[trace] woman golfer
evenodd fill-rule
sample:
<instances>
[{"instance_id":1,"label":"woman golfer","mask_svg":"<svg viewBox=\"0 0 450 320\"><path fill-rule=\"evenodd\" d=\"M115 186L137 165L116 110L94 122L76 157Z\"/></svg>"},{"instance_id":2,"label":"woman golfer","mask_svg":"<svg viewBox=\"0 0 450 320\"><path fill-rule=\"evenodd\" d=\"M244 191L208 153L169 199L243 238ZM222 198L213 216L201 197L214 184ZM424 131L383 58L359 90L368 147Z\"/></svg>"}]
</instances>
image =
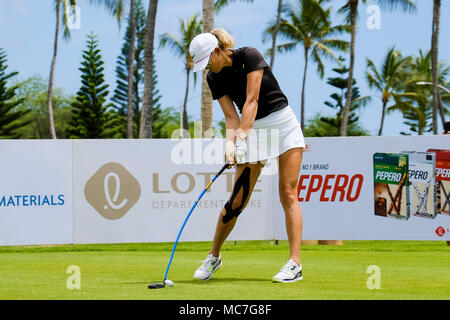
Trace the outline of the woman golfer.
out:
<instances>
[{"instance_id":1,"label":"woman golfer","mask_svg":"<svg viewBox=\"0 0 450 320\"><path fill-rule=\"evenodd\" d=\"M218 100L225 116L227 133L226 163L236 165L235 178L232 194L220 213L211 250L203 264L195 271L194 280L209 280L222 264L220 252L222 246L236 223L237 219L249 200L256 182L268 158L278 158L279 168L279 195L285 214L285 220L290 249L290 259L272 279L276 282L294 282L302 279L302 268L300 260L300 248L302 236L302 214L297 198L297 183L305 144L301 128L278 83L262 55L253 47L244 47L233 50L234 40L231 35L222 29L215 29L208 33L204 33L195 37L190 44L189 52L194 62L194 72L208 69L207 81L214 100ZM234 103L240 111L241 117L237 114Z\"/></svg>"}]
</instances>

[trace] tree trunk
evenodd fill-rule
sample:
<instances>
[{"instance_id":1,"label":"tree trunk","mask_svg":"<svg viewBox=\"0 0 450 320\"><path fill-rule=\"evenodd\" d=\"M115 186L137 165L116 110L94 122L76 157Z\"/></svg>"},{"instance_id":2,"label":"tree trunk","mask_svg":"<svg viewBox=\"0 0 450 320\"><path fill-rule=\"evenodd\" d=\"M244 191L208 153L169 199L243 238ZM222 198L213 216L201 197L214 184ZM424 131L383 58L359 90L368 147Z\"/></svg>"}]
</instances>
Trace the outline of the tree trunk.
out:
<instances>
[{"instance_id":1,"label":"tree trunk","mask_svg":"<svg viewBox=\"0 0 450 320\"><path fill-rule=\"evenodd\" d=\"M135 0L130 0L130 13L129 15L131 32L130 39L129 57L128 66L128 90L127 95L128 93L127 118L127 138L132 139L133 137L133 123L134 125L133 118L133 90L134 70L135 56L136 32L135 9Z\"/></svg>"},{"instance_id":2,"label":"tree trunk","mask_svg":"<svg viewBox=\"0 0 450 320\"><path fill-rule=\"evenodd\" d=\"M275 56L276 44L276 40L280 25L281 18L282 0L279 0L278 5L277 14L277 18L273 33L272 38L272 48L271 52L270 69L273 70L274 60Z\"/></svg>"},{"instance_id":3,"label":"tree trunk","mask_svg":"<svg viewBox=\"0 0 450 320\"><path fill-rule=\"evenodd\" d=\"M446 121L445 114L445 109L442 103L442 100L440 90L438 90L438 108L440 115L442 123L443 129L445 126Z\"/></svg>"},{"instance_id":4,"label":"tree trunk","mask_svg":"<svg viewBox=\"0 0 450 320\"><path fill-rule=\"evenodd\" d=\"M343 241L341 240L320 240L318 241L319 245L343 245Z\"/></svg>"},{"instance_id":5,"label":"tree trunk","mask_svg":"<svg viewBox=\"0 0 450 320\"><path fill-rule=\"evenodd\" d=\"M340 136L347 136L347 128L349 116L350 109L352 101L352 91L354 68L354 56L355 52L356 30L357 25L356 22L358 4L358 0L349 0L350 9L351 29L350 59L349 72L349 76L347 84L346 100L344 108L342 114L342 119L340 129ZM327 244L336 245L343 245L343 240L319 240L319 245L329 245Z\"/></svg>"},{"instance_id":6,"label":"tree trunk","mask_svg":"<svg viewBox=\"0 0 450 320\"><path fill-rule=\"evenodd\" d=\"M150 0L146 24L146 30L144 50L144 88L143 105L141 113L141 121L139 138L152 138L152 124L153 102L154 81L153 76L154 72L153 68L154 54L154 43L155 23L157 10L158 0Z\"/></svg>"},{"instance_id":7,"label":"tree trunk","mask_svg":"<svg viewBox=\"0 0 450 320\"><path fill-rule=\"evenodd\" d=\"M141 104L142 100L140 94L141 94L140 87L141 79L142 81L141 75L141 71L145 63L145 59L142 60L139 56L136 59L136 64L134 74L135 72L136 78L135 76L134 91L135 99L134 108L135 106L133 120L136 127L134 130L134 136L139 137L140 130ZM137 47L141 47L142 43L141 41L145 41L145 36L143 40L137 35ZM137 31L137 25L136 28Z\"/></svg>"},{"instance_id":8,"label":"tree trunk","mask_svg":"<svg viewBox=\"0 0 450 320\"><path fill-rule=\"evenodd\" d=\"M183 107L183 128L184 130L188 130L188 124L187 107L187 103L189 90L189 86L190 70L188 69L186 69L186 89Z\"/></svg>"},{"instance_id":9,"label":"tree trunk","mask_svg":"<svg viewBox=\"0 0 450 320\"><path fill-rule=\"evenodd\" d=\"M440 0L434 0L433 11L432 35L431 48L432 72L433 91L432 108L432 120L433 134L437 135L437 129L438 125L437 120L437 115L439 100L439 89L440 91L438 80L438 35L439 31L438 18L440 4Z\"/></svg>"},{"instance_id":10,"label":"tree trunk","mask_svg":"<svg viewBox=\"0 0 450 320\"><path fill-rule=\"evenodd\" d=\"M342 120L340 130L340 136L347 136L347 128L349 116L349 112L352 100L352 91L354 68L354 56L355 52L356 30L357 26L356 21L358 4L358 0L350 0L350 4L349 2L351 13L350 12L351 24L351 34L350 57L349 76L347 85L346 100L343 112Z\"/></svg>"},{"instance_id":11,"label":"tree trunk","mask_svg":"<svg viewBox=\"0 0 450 320\"><path fill-rule=\"evenodd\" d=\"M381 136L382 134L384 122L385 115L386 111L386 107L387 103L386 101L383 101L382 110L382 114L380 126L378 134L378 136Z\"/></svg>"},{"instance_id":12,"label":"tree trunk","mask_svg":"<svg viewBox=\"0 0 450 320\"><path fill-rule=\"evenodd\" d=\"M434 7L435 15L433 18L434 22L433 23L433 29L434 33L433 34L434 38L432 38L432 51L435 50L436 60L436 66L437 66L439 62L438 58L439 46L439 42L440 20L440 16L441 0L435 0L434 3L435 9ZM445 109L443 105L437 76L438 72L437 67L436 67L436 80L437 78L436 84L437 90L436 88L437 96L437 104L438 110L440 114L443 128L446 122L445 115ZM434 49L433 47L434 43Z\"/></svg>"},{"instance_id":13,"label":"tree trunk","mask_svg":"<svg viewBox=\"0 0 450 320\"><path fill-rule=\"evenodd\" d=\"M318 241L316 240L302 240L301 243L302 247L304 245L317 245L318 243Z\"/></svg>"},{"instance_id":14,"label":"tree trunk","mask_svg":"<svg viewBox=\"0 0 450 320\"><path fill-rule=\"evenodd\" d=\"M133 136L137 137L139 136L140 128L140 110L141 100L139 94L140 94L139 85L140 81L140 77L138 75L136 78L136 82L134 85L134 91L135 99L133 117L134 124L136 127L134 130ZM141 70L141 64L139 63L139 59L137 59L136 64L136 68L135 73L139 75L139 70Z\"/></svg>"},{"instance_id":15,"label":"tree trunk","mask_svg":"<svg viewBox=\"0 0 450 320\"><path fill-rule=\"evenodd\" d=\"M49 125L49 130L51 139L57 139L55 130L53 112L52 97L54 81L54 77L56 60L58 48L58 41L60 25L60 6L58 3L56 6L56 26L54 42L54 48L50 71L48 88L47 101L47 109Z\"/></svg>"},{"instance_id":16,"label":"tree trunk","mask_svg":"<svg viewBox=\"0 0 450 320\"><path fill-rule=\"evenodd\" d=\"M213 108L212 110L213 103L212 96L211 92L207 83L207 76L208 70L203 70L202 75L202 91L201 110L202 132L202 136L206 138L212 137L212 124ZM203 8L202 12L203 26L203 33L210 32L214 27L214 9L215 7L214 0L203 0Z\"/></svg>"},{"instance_id":17,"label":"tree trunk","mask_svg":"<svg viewBox=\"0 0 450 320\"><path fill-rule=\"evenodd\" d=\"M304 58L305 63L304 70L302 87L301 96L301 128L304 133L305 123L305 88L307 71L308 61L308 48L305 47Z\"/></svg>"}]
</instances>

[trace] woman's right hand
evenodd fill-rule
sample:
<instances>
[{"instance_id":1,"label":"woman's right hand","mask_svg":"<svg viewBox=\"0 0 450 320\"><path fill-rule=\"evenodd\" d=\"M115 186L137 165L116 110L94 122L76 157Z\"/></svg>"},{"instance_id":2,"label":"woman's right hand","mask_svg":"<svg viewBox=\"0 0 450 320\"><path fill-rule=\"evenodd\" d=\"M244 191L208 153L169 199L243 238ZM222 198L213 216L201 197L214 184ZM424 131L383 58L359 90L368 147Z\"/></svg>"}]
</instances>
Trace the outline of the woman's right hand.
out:
<instances>
[{"instance_id":1,"label":"woman's right hand","mask_svg":"<svg viewBox=\"0 0 450 320\"><path fill-rule=\"evenodd\" d=\"M234 165L235 163L235 153L234 155L235 146L234 142L230 140L227 140L226 142L225 159L225 163L230 165L230 167Z\"/></svg>"}]
</instances>

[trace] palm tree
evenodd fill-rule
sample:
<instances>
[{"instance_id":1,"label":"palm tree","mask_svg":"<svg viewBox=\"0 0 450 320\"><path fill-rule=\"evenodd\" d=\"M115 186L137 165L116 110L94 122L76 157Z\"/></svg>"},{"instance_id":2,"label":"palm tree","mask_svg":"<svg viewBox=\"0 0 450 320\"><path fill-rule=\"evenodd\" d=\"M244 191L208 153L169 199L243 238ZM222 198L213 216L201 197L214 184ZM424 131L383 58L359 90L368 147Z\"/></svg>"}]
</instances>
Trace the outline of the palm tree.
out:
<instances>
[{"instance_id":1,"label":"palm tree","mask_svg":"<svg viewBox=\"0 0 450 320\"><path fill-rule=\"evenodd\" d=\"M165 33L160 36L160 49L168 46L174 51L177 56L184 58L186 75L186 88L183 106L183 129L188 130L187 99L188 101L189 87L190 73L193 67L193 62L189 52L189 47L190 43L194 37L202 32L201 21L197 21L198 15L196 13L193 17L189 18L186 22L179 18L181 39L178 39L173 35L169 33ZM194 72L194 84L196 81L196 75Z\"/></svg>"},{"instance_id":2,"label":"palm tree","mask_svg":"<svg viewBox=\"0 0 450 320\"><path fill-rule=\"evenodd\" d=\"M212 116L213 108L212 95L208 86L206 76L207 78L207 70L203 70L202 75L202 83L201 106L201 112L202 134L203 137L212 137ZM202 0L202 11L203 31L204 33L209 32L214 28L214 14L219 11L230 3L237 0ZM253 0L238 0L240 1L253 2Z\"/></svg>"},{"instance_id":3,"label":"palm tree","mask_svg":"<svg viewBox=\"0 0 450 320\"><path fill-rule=\"evenodd\" d=\"M346 20L351 26L350 58L349 75L349 80L347 86L346 101L343 113L343 119L340 130L340 136L347 136L347 128L350 105L351 105L352 89L352 81L354 73L355 49L357 23L356 23L358 11L359 0L347 0L346 4L338 11L345 14ZM378 2L381 6L386 7L392 10L396 9L398 5L401 5L405 11L412 11L416 9L415 1L411 0L378 0ZM366 0L361 0L361 2L366 3Z\"/></svg>"},{"instance_id":4,"label":"palm tree","mask_svg":"<svg viewBox=\"0 0 450 320\"><path fill-rule=\"evenodd\" d=\"M282 0L278 0L277 14L276 17L275 22L270 22L269 24L269 28L265 30L271 29L271 40L272 44L270 49L265 53L266 56L270 56L270 66L271 70L273 70L275 55L277 48L276 43L282 19L282 14L285 9L285 5L283 5L283 1ZM264 31L263 36L263 42L266 42L268 39L268 35L267 37L266 31Z\"/></svg>"},{"instance_id":5,"label":"palm tree","mask_svg":"<svg viewBox=\"0 0 450 320\"><path fill-rule=\"evenodd\" d=\"M272 35L272 45L270 53L271 54L270 65L270 69L273 70L275 56L276 46L276 41L280 26L281 20L281 15L283 4L282 0L278 0L277 15L277 16L274 28Z\"/></svg>"},{"instance_id":6,"label":"palm tree","mask_svg":"<svg viewBox=\"0 0 450 320\"><path fill-rule=\"evenodd\" d=\"M135 60L130 58L128 60L127 103L127 138L133 138L134 116L133 104L134 84L133 82L134 78ZM136 11L136 0L130 0L129 15L130 38L129 43L130 43L129 48L128 57L134 57L136 52L136 21L135 17ZM117 17L119 24L120 24L122 15L124 11L124 0L90 0L90 2L95 2L101 5L105 6L110 10L113 15Z\"/></svg>"},{"instance_id":7,"label":"palm tree","mask_svg":"<svg viewBox=\"0 0 450 320\"><path fill-rule=\"evenodd\" d=\"M56 61L58 50L59 35L60 29L61 10L63 11L62 20L64 28L63 36L66 40L70 38L70 31L68 22L69 16L69 7L76 5L76 0L55 0L54 3L56 18L55 34L53 48L53 54L51 62L50 72L49 77L47 99L47 112L48 116L49 126L50 135L52 139L57 139L56 135L54 121L52 100L54 84L54 78Z\"/></svg>"},{"instance_id":8,"label":"palm tree","mask_svg":"<svg viewBox=\"0 0 450 320\"><path fill-rule=\"evenodd\" d=\"M401 112L405 120L403 123L408 126L410 131L418 135L422 135L426 132L432 131L432 124L429 122L432 118L432 111L430 103L426 96L431 96L431 92L430 88L418 88L418 91L411 93L411 96L406 99L401 100L400 97L394 97L395 103L387 109L387 113L389 114L395 111ZM402 131L400 134L405 135L410 135Z\"/></svg>"},{"instance_id":9,"label":"palm tree","mask_svg":"<svg viewBox=\"0 0 450 320\"><path fill-rule=\"evenodd\" d=\"M132 25L129 15L127 20L128 22L124 37L124 43L121 49L121 53L117 59L116 74L116 86L113 97L110 99L115 103L114 107L123 119L123 138L132 137L138 137L139 135L141 107L141 85L143 81L143 71L144 59L143 55L144 49L145 25L146 21L146 11L144 7L143 0L136 0L135 16L134 23L136 35L135 50L133 69L132 111L133 133L131 137L128 132L129 110L128 106L129 86L129 73L130 50L132 29Z\"/></svg>"},{"instance_id":10,"label":"palm tree","mask_svg":"<svg viewBox=\"0 0 450 320\"><path fill-rule=\"evenodd\" d=\"M53 113L53 101L52 101L54 85L54 78L56 61L58 50L59 34L60 30L61 10L62 12L62 21L64 26L63 37L66 40L70 39L69 14L69 8L76 5L76 0L54 0L54 3L56 18L55 34L53 48L53 53L50 70L48 86L47 101L47 110L50 135L53 140L57 138L55 129ZM119 24L123 9L123 0L89 0L90 4L94 3L98 5L103 5L109 9L117 17Z\"/></svg>"},{"instance_id":11,"label":"palm tree","mask_svg":"<svg viewBox=\"0 0 450 320\"><path fill-rule=\"evenodd\" d=\"M317 0L298 0L298 7L286 6L284 10L287 16L287 20L281 20L279 34L291 42L276 46L279 52L285 52L295 50L301 44L304 48L304 59L305 63L304 67L301 94L301 126L303 130L305 126L305 89L308 65L310 56L316 64L318 73L322 79L324 75L324 65L322 61L323 56L340 63L332 50L345 51L348 47L348 42L330 37L350 30L348 25L343 25L331 26L330 16L331 8L325 10L321 5L328 0ZM265 36L271 35L274 32L275 26L269 26L265 31Z\"/></svg>"},{"instance_id":12,"label":"palm tree","mask_svg":"<svg viewBox=\"0 0 450 320\"><path fill-rule=\"evenodd\" d=\"M213 105L211 92L207 83L207 70L203 70L202 75L202 83L201 106L201 114L202 132L202 136L207 138L212 136L211 132L212 124L212 105ZM215 4L214 0L203 0L202 14L203 28L203 33L210 32L214 27L214 20Z\"/></svg>"},{"instance_id":13,"label":"palm tree","mask_svg":"<svg viewBox=\"0 0 450 320\"><path fill-rule=\"evenodd\" d=\"M440 90L438 80L438 54L439 46L438 42L439 34L440 18L440 14L441 0L433 0L433 15L432 34L431 49L432 67L433 99L433 133L437 135L437 111L439 110L443 127L445 123L445 115L444 108L442 104L442 99L440 95Z\"/></svg>"},{"instance_id":14,"label":"palm tree","mask_svg":"<svg viewBox=\"0 0 450 320\"><path fill-rule=\"evenodd\" d=\"M403 81L403 89L401 93L395 94L394 98L395 104L387 109L388 114L395 111L400 111L405 119L405 124L409 126L411 131L421 135L426 132L432 131L434 125L428 121L433 117L432 93L432 86L422 85L422 83L431 83L432 73L431 50L425 55L420 49L419 56L410 61L409 68ZM450 67L442 61L438 64L438 83L445 83L445 78L450 72Z\"/></svg>"},{"instance_id":15,"label":"palm tree","mask_svg":"<svg viewBox=\"0 0 450 320\"><path fill-rule=\"evenodd\" d=\"M376 88L381 93L382 111L381 121L378 133L379 137L382 135L383 127L387 105L391 98L396 96L396 92L400 90L400 83L402 75L404 74L410 60L410 57L402 57L401 53L393 47L388 49L388 51L379 71L373 62L373 61L367 58L367 66L366 77L370 88Z\"/></svg>"},{"instance_id":16,"label":"palm tree","mask_svg":"<svg viewBox=\"0 0 450 320\"><path fill-rule=\"evenodd\" d=\"M134 73L136 45L136 30L135 7L135 0L130 0L130 10L129 14L130 24L130 45L129 52L128 71L127 106L127 136L129 139L133 138L133 92L134 86L133 82L134 78Z\"/></svg>"},{"instance_id":17,"label":"palm tree","mask_svg":"<svg viewBox=\"0 0 450 320\"><path fill-rule=\"evenodd\" d=\"M147 17L144 56L144 92L142 112L141 113L139 138L152 138L152 120L154 100L153 98L154 88L154 52L153 54L155 24L158 0L150 0ZM127 138L133 138L133 86L134 64L133 59L129 59L128 64L127 111ZM92 3L103 5L110 10L113 15L117 17L119 24L124 11L124 0L88 0ZM130 0L130 15L129 13L131 33L129 57L134 57L136 49L135 0Z\"/></svg>"},{"instance_id":18,"label":"palm tree","mask_svg":"<svg viewBox=\"0 0 450 320\"><path fill-rule=\"evenodd\" d=\"M153 101L154 85L154 41L155 25L158 2L158 0L150 0L149 3L147 18L144 54L144 88L143 105L141 115L141 121L139 138L152 138L152 119L154 100Z\"/></svg>"}]
</instances>

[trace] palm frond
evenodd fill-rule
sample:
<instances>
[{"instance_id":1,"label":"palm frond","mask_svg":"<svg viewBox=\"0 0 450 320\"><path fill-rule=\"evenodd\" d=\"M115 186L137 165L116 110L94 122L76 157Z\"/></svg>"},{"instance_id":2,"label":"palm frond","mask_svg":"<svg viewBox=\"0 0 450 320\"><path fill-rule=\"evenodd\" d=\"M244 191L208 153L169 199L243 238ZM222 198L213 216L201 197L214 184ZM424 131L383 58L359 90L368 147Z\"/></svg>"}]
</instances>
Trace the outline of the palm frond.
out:
<instances>
[{"instance_id":1,"label":"palm frond","mask_svg":"<svg viewBox=\"0 0 450 320\"><path fill-rule=\"evenodd\" d=\"M166 46L173 50L174 53L178 56L182 56L187 53L186 52L184 47L180 40L178 39L173 35L169 33L165 33L161 35L160 36L160 41L158 49L161 48L165 48Z\"/></svg>"},{"instance_id":2,"label":"palm frond","mask_svg":"<svg viewBox=\"0 0 450 320\"><path fill-rule=\"evenodd\" d=\"M339 51L346 52L348 51L350 44L348 41L337 39L323 39L319 41L321 43L327 47L331 49L335 49Z\"/></svg>"},{"instance_id":3,"label":"palm frond","mask_svg":"<svg viewBox=\"0 0 450 320\"><path fill-rule=\"evenodd\" d=\"M378 91L383 92L384 89L382 83L379 82L378 79L376 79L374 75L368 72L366 72L366 79L368 83L370 89L375 87Z\"/></svg>"},{"instance_id":4,"label":"palm frond","mask_svg":"<svg viewBox=\"0 0 450 320\"><path fill-rule=\"evenodd\" d=\"M279 36L286 39L291 40L295 40L301 42L305 38L306 34L302 29L302 25L297 25L288 21L284 20L283 19L280 23Z\"/></svg>"},{"instance_id":5,"label":"palm frond","mask_svg":"<svg viewBox=\"0 0 450 320\"><path fill-rule=\"evenodd\" d=\"M272 40L272 34L274 33L276 21L274 20L272 21L270 21L267 26L263 31L262 36L262 42L265 43ZM280 24L281 22L283 20L280 20Z\"/></svg>"},{"instance_id":6,"label":"palm frond","mask_svg":"<svg viewBox=\"0 0 450 320\"><path fill-rule=\"evenodd\" d=\"M311 52L311 56L314 62L316 62L317 67L317 71L321 79L323 78L324 74L324 66L318 51L315 46Z\"/></svg>"},{"instance_id":7,"label":"palm frond","mask_svg":"<svg viewBox=\"0 0 450 320\"><path fill-rule=\"evenodd\" d=\"M279 45L276 46L278 52L289 52L295 50L298 44L299 43L294 42L290 42L292 43L288 43Z\"/></svg>"},{"instance_id":8,"label":"palm frond","mask_svg":"<svg viewBox=\"0 0 450 320\"><path fill-rule=\"evenodd\" d=\"M342 15L343 15L345 23L350 25L351 23L351 15L352 13L350 4L347 0L346 4L339 9L338 8L338 13ZM358 19L358 10L356 13Z\"/></svg>"},{"instance_id":9,"label":"palm frond","mask_svg":"<svg viewBox=\"0 0 450 320\"><path fill-rule=\"evenodd\" d=\"M97 6L98 7L104 7L110 14L116 18L120 26L122 19L125 14L125 1L123 0L88 0L89 4L93 4Z\"/></svg>"},{"instance_id":10,"label":"palm frond","mask_svg":"<svg viewBox=\"0 0 450 320\"><path fill-rule=\"evenodd\" d=\"M58 10L62 10L63 33L63 38L66 40L70 40L71 34L70 35L69 18L69 10L71 5L75 5L76 3L77 2L71 0L69 4L69 0L60 0L56 2L59 7ZM61 8L60 4L61 5L63 6Z\"/></svg>"},{"instance_id":11,"label":"palm frond","mask_svg":"<svg viewBox=\"0 0 450 320\"><path fill-rule=\"evenodd\" d=\"M228 5L233 2L236 2L237 0L216 0L214 6L215 4L214 10L215 8L215 13L218 14L222 9ZM238 1L242 2L253 3L253 0L238 0Z\"/></svg>"},{"instance_id":12,"label":"palm frond","mask_svg":"<svg viewBox=\"0 0 450 320\"><path fill-rule=\"evenodd\" d=\"M325 41L323 40L322 42L316 41L312 41L313 47L313 51L317 51L319 53L323 56L331 60L333 60L340 64L341 64L340 60L339 59L329 47L323 43Z\"/></svg>"},{"instance_id":13,"label":"palm frond","mask_svg":"<svg viewBox=\"0 0 450 320\"><path fill-rule=\"evenodd\" d=\"M350 33L351 31L351 25L349 24L342 24L344 25L340 25L332 26L327 34L329 36L333 36L340 35L344 33Z\"/></svg>"},{"instance_id":14,"label":"palm frond","mask_svg":"<svg viewBox=\"0 0 450 320\"><path fill-rule=\"evenodd\" d=\"M375 86L379 91L383 91L384 83L383 77L380 74L372 60L368 58L366 58L367 67L366 76L367 79L370 87Z\"/></svg>"},{"instance_id":15,"label":"palm frond","mask_svg":"<svg viewBox=\"0 0 450 320\"><path fill-rule=\"evenodd\" d=\"M411 12L414 12L418 9L414 0L378 0L378 4L379 4L381 8L388 9L392 11L397 9L399 5L401 7L403 11Z\"/></svg>"},{"instance_id":16,"label":"palm frond","mask_svg":"<svg viewBox=\"0 0 450 320\"><path fill-rule=\"evenodd\" d=\"M352 100L352 106L353 104L355 105L359 108L360 107L366 107L367 105L372 99L370 96L366 96L362 97L358 97Z\"/></svg>"}]
</instances>

